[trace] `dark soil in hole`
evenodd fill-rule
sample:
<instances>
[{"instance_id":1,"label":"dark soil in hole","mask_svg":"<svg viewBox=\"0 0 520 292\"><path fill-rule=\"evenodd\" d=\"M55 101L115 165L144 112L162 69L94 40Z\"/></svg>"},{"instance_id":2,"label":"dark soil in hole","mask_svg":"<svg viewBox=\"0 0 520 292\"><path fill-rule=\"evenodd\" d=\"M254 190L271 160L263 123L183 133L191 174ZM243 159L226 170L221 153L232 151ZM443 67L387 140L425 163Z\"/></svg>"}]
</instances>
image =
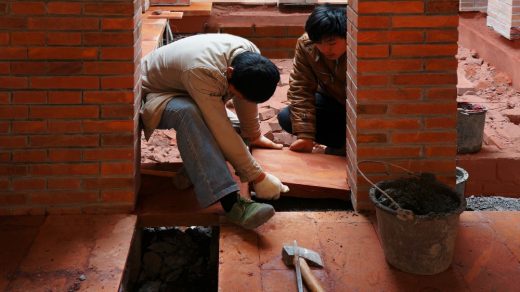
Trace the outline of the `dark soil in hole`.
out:
<instances>
[{"instance_id":1,"label":"dark soil in hole","mask_svg":"<svg viewBox=\"0 0 520 292\"><path fill-rule=\"evenodd\" d=\"M461 205L457 194L453 191L436 180L434 175L428 173L424 173L417 177L402 178L392 181L387 181L377 185L388 194L391 198L397 202L401 208L411 210L417 215L425 215L433 213L437 214L450 212L455 210ZM377 192L376 199L384 205L392 209L396 209L388 198L379 192Z\"/></svg>"},{"instance_id":2,"label":"dark soil in hole","mask_svg":"<svg viewBox=\"0 0 520 292\"><path fill-rule=\"evenodd\" d=\"M131 291L143 292L198 291L217 291L218 265L218 228L204 227L160 227L158 228L144 228L142 235L142 247L141 268L137 282Z\"/></svg>"}]
</instances>

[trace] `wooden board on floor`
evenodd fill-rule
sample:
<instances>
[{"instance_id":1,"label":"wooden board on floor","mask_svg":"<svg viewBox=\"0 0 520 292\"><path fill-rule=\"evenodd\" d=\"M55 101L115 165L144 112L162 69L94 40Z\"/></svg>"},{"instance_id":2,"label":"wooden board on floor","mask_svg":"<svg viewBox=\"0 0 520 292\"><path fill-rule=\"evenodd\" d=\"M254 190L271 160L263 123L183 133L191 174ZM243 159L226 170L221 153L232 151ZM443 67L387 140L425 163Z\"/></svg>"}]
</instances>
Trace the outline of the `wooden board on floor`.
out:
<instances>
[{"instance_id":1,"label":"wooden board on floor","mask_svg":"<svg viewBox=\"0 0 520 292\"><path fill-rule=\"evenodd\" d=\"M297 153L284 148L283 150L261 149L254 149L252 154L265 171L271 173L280 179L292 189L287 195L300 197L315 198L335 198L347 200L349 188L347 181L346 167L347 162L345 157L313 153Z\"/></svg>"}]
</instances>

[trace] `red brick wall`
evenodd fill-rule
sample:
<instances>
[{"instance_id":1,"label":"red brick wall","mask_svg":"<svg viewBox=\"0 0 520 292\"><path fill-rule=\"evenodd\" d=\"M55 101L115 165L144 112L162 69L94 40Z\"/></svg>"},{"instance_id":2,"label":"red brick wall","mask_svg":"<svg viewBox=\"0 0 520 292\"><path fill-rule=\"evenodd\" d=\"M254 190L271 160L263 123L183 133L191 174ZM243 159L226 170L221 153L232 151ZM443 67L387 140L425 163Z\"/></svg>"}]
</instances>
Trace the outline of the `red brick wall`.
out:
<instances>
[{"instance_id":1,"label":"red brick wall","mask_svg":"<svg viewBox=\"0 0 520 292\"><path fill-rule=\"evenodd\" d=\"M139 78L140 45L139 34L140 1L124 0L96 1L10 0L0 2L0 215L24 214L96 212L129 210L133 208L137 184L136 179L138 151L136 95L140 89Z\"/></svg>"},{"instance_id":2,"label":"red brick wall","mask_svg":"<svg viewBox=\"0 0 520 292\"><path fill-rule=\"evenodd\" d=\"M454 56L457 50L458 1L449 0L429 1L391 1L351 0L347 11L348 21L347 116L347 154L350 159L348 167L348 176L352 191L352 200L357 209L372 209L368 196L369 184L357 173L356 164L363 160L376 160L394 163L416 172L431 171L454 187L455 181L456 132L456 60ZM361 170L375 182L392 177L385 174L385 166L375 163L360 164ZM389 167L390 175L397 175L401 171Z\"/></svg>"}]
</instances>

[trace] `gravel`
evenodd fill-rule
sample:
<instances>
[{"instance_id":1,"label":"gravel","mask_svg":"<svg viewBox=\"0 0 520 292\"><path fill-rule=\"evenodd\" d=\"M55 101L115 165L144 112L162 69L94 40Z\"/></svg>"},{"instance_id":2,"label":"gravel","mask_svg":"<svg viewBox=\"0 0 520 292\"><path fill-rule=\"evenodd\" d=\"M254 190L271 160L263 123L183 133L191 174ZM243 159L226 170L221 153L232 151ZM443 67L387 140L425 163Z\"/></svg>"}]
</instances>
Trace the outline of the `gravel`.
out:
<instances>
[{"instance_id":1,"label":"gravel","mask_svg":"<svg viewBox=\"0 0 520 292\"><path fill-rule=\"evenodd\" d=\"M520 198L513 198L498 196L471 196L466 198L467 204L466 210L471 211L520 211Z\"/></svg>"}]
</instances>

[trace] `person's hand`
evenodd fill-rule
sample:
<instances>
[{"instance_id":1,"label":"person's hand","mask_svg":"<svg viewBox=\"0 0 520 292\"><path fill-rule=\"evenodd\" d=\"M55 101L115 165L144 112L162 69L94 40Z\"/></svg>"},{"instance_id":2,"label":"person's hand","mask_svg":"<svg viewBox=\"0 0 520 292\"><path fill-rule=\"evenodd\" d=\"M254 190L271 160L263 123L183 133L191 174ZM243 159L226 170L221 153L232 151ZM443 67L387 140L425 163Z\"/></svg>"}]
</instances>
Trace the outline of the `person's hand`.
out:
<instances>
[{"instance_id":1,"label":"person's hand","mask_svg":"<svg viewBox=\"0 0 520 292\"><path fill-rule=\"evenodd\" d=\"M304 138L302 139L298 139L291 144L289 148L291 150L297 152L303 152L308 153L312 152L314 145L314 141L310 139L306 139Z\"/></svg>"},{"instance_id":2,"label":"person's hand","mask_svg":"<svg viewBox=\"0 0 520 292\"><path fill-rule=\"evenodd\" d=\"M250 145L256 147L262 148L281 149L283 148L283 144L279 144L275 143L263 135L261 135L256 139L252 141L250 141Z\"/></svg>"},{"instance_id":3,"label":"person's hand","mask_svg":"<svg viewBox=\"0 0 520 292\"><path fill-rule=\"evenodd\" d=\"M253 185L256 195L256 197L261 199L268 200L275 200L279 199L281 193L285 193L289 191L289 187L283 184L278 178L271 174L267 173L262 173L260 177L259 176L260 181L254 183ZM263 180L262 178L263 175Z\"/></svg>"}]
</instances>

